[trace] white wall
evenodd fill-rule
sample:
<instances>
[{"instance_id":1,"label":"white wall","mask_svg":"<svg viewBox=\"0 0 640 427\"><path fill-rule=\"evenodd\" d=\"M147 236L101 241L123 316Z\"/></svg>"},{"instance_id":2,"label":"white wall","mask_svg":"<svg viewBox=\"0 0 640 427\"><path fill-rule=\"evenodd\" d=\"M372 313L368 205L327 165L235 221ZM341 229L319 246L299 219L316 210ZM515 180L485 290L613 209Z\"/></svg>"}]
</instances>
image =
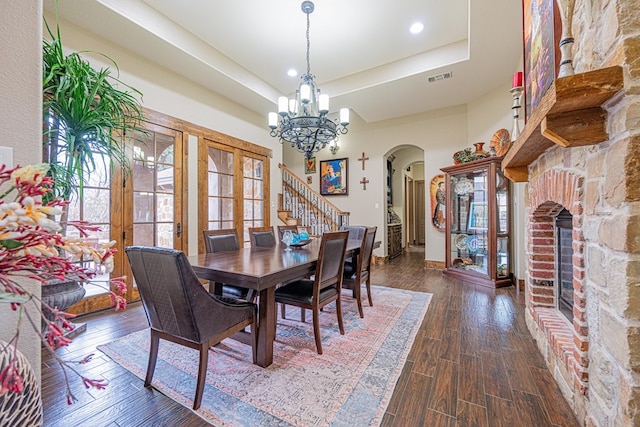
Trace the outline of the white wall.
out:
<instances>
[{"instance_id":1,"label":"white wall","mask_svg":"<svg viewBox=\"0 0 640 427\"><path fill-rule=\"evenodd\" d=\"M439 168L452 164L452 153L467 146L467 113L466 106L457 106L397 120L392 120L368 125L356 123L348 134L341 136L340 141L341 148L334 157L327 149L317 153L317 162L327 159L348 157L350 161L349 186L349 197L333 196L330 200L341 209L351 213L350 223L374 225L380 230L386 230L386 157L399 148L411 146L424 150L424 176L429 177L441 173ZM427 227L425 259L434 260L444 260L444 235ZM303 155L286 145L283 155L286 165L299 176L304 177L304 163ZM386 234L379 231L378 235L383 244L381 248L375 250L374 254L378 256L386 255ZM366 163L364 172L357 158L361 158L363 150L369 159ZM365 192L359 182L364 176L370 181ZM319 171L313 176L314 188L318 188Z\"/></svg>"},{"instance_id":2,"label":"white wall","mask_svg":"<svg viewBox=\"0 0 640 427\"><path fill-rule=\"evenodd\" d=\"M41 69L42 35L41 27L42 19L42 1L3 1L0 17L0 37L3 41L0 45L0 90L0 146L12 148L14 165L23 165L41 162L42 152L42 73ZM25 319L25 325L21 331L19 348L29 360L38 378L40 378L40 341L38 336ZM10 310L8 304L0 304L0 339L7 340L15 333L16 318L15 313ZM25 283L25 287L36 296L40 297L40 287L36 282Z\"/></svg>"},{"instance_id":3,"label":"white wall","mask_svg":"<svg viewBox=\"0 0 640 427\"><path fill-rule=\"evenodd\" d=\"M487 142L484 149L488 149L490 138L498 129L505 128L511 132L512 120L512 99L507 81L505 86L489 92L481 98L467 105L444 109L417 116L368 125L359 123L347 134L341 137L340 149L334 157L328 150L321 151L316 157L318 162L325 159L348 157L350 161L349 196L334 196L329 199L341 209L351 213L350 223L376 225L383 230L386 222L386 157L400 148L411 146L417 147L424 151L425 212L430 212L428 182L434 176L443 172L439 169L453 164L452 155L455 151L468 147L475 142ZM425 260L444 262L445 257L445 235L426 223L425 238ZM286 165L298 175L304 177L303 155L286 145L283 155ZM394 185L394 209L402 218L402 203L397 198L399 189L401 198L402 188ZM373 252L379 256L386 255L386 233L381 233L382 247ZM370 159L366 163L366 169L362 172L361 164L357 159L361 157L363 149ZM364 175L370 181L365 192L359 182ZM522 250L522 242L514 241L513 249ZM318 186L319 172L313 177L314 189ZM403 168L396 159L393 166L397 170ZM513 217L524 215L516 211ZM523 202L515 207L525 206ZM515 194L521 197L522 191Z\"/></svg>"}]
</instances>

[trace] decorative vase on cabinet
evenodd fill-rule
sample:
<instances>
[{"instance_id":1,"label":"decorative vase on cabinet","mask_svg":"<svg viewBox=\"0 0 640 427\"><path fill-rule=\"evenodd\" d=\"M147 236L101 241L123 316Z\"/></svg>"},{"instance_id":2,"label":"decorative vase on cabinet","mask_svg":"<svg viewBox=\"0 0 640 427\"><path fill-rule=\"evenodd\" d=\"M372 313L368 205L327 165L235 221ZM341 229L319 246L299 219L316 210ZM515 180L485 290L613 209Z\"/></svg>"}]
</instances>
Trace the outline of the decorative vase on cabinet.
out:
<instances>
[{"instance_id":1,"label":"decorative vase on cabinet","mask_svg":"<svg viewBox=\"0 0 640 427\"><path fill-rule=\"evenodd\" d=\"M510 181L504 177L501 167L502 157L491 157L440 169L445 172L447 219L445 232L446 240L446 268L444 273L464 281L494 287L501 287L513 284L513 278L510 253L511 242L510 233Z\"/></svg>"}]
</instances>

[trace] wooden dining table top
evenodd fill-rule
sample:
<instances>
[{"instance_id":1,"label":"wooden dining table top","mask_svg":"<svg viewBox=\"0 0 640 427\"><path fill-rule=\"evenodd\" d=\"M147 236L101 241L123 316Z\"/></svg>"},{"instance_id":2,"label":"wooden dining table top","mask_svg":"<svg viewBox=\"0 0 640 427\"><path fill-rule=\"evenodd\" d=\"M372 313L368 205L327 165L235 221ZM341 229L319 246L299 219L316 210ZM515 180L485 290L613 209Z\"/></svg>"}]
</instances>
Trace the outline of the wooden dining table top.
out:
<instances>
[{"instance_id":1,"label":"wooden dining table top","mask_svg":"<svg viewBox=\"0 0 640 427\"><path fill-rule=\"evenodd\" d=\"M314 272L321 242L321 238L315 238L308 244L302 247L293 248L289 251L285 250L286 246L282 243L272 247L254 247L242 248L236 251L220 252L189 256L188 259L199 278L236 285L259 291L293 279L303 277ZM351 255L360 248L361 242L357 240L348 240L346 257Z\"/></svg>"}]
</instances>

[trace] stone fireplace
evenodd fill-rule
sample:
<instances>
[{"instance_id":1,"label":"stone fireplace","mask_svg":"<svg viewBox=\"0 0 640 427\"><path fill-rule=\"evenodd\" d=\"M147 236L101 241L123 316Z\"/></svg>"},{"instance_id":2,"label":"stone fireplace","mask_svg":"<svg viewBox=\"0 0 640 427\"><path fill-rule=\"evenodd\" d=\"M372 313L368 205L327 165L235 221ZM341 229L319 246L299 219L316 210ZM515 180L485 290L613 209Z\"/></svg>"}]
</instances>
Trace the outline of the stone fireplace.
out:
<instances>
[{"instance_id":1,"label":"stone fireplace","mask_svg":"<svg viewBox=\"0 0 640 427\"><path fill-rule=\"evenodd\" d=\"M528 182L525 193L528 221L525 246L527 324L549 368L580 423L586 426L623 426L640 425L640 6L636 0L577 1L573 23L575 42L574 50L576 74L620 64L623 75L623 89L602 105L606 115L607 140L597 143L574 144L571 148L554 145L529 162L524 181ZM558 233L556 216L565 210L571 214L571 281L573 293L572 316L566 317L559 308Z\"/></svg>"}]
</instances>

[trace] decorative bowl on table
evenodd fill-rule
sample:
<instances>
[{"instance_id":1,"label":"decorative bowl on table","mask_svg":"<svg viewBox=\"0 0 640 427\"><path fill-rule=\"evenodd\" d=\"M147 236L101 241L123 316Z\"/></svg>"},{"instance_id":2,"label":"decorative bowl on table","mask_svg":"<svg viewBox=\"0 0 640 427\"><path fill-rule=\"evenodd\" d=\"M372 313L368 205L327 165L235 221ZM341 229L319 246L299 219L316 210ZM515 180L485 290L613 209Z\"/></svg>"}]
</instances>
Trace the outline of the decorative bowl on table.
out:
<instances>
[{"instance_id":1,"label":"decorative bowl on table","mask_svg":"<svg viewBox=\"0 0 640 427\"><path fill-rule=\"evenodd\" d=\"M308 244L313 240L311 239L308 239L304 240L299 240L294 243L291 243L290 246L295 248L302 247Z\"/></svg>"}]
</instances>

